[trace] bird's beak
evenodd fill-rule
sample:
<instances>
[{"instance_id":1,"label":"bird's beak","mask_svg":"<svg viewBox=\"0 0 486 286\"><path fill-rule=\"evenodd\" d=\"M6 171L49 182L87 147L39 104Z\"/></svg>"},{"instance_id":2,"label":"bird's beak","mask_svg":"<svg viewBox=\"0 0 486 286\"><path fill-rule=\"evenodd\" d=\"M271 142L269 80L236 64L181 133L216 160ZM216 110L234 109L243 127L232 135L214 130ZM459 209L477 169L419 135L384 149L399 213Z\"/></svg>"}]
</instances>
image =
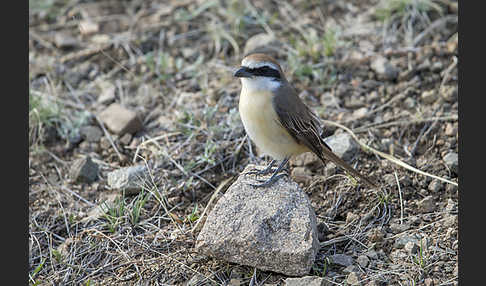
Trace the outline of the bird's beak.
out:
<instances>
[{"instance_id":1,"label":"bird's beak","mask_svg":"<svg viewBox=\"0 0 486 286\"><path fill-rule=\"evenodd\" d=\"M247 67L239 67L234 74L235 77L249 77L253 76Z\"/></svg>"}]
</instances>

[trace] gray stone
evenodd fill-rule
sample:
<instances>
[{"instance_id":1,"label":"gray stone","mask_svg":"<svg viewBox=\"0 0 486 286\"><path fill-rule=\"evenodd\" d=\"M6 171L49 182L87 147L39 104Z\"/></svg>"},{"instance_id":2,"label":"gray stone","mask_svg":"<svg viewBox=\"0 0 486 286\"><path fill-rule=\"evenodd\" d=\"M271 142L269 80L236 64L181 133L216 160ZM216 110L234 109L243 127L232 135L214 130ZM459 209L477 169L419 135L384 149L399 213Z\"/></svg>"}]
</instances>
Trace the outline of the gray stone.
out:
<instances>
[{"instance_id":1,"label":"gray stone","mask_svg":"<svg viewBox=\"0 0 486 286\"><path fill-rule=\"evenodd\" d=\"M135 112L125 108L119 104L113 103L100 113L99 118L106 126L109 130L121 136L127 133L134 133L142 129L142 123L138 118Z\"/></svg>"},{"instance_id":2,"label":"gray stone","mask_svg":"<svg viewBox=\"0 0 486 286\"><path fill-rule=\"evenodd\" d=\"M407 252L409 255L413 255L419 252L419 247L416 242L410 241L405 244L404 248Z\"/></svg>"},{"instance_id":3,"label":"gray stone","mask_svg":"<svg viewBox=\"0 0 486 286\"><path fill-rule=\"evenodd\" d=\"M368 257L365 255L360 255L356 260L359 265L364 268L368 266L370 261Z\"/></svg>"},{"instance_id":4,"label":"gray stone","mask_svg":"<svg viewBox=\"0 0 486 286\"><path fill-rule=\"evenodd\" d=\"M447 204L445 208L446 211L449 212L455 212L456 210L456 204L453 200L449 198L447 202Z\"/></svg>"},{"instance_id":5,"label":"gray stone","mask_svg":"<svg viewBox=\"0 0 486 286\"><path fill-rule=\"evenodd\" d=\"M416 103L414 99L410 97L407 97L403 102L405 108L409 109L413 109L416 105Z\"/></svg>"},{"instance_id":6,"label":"gray stone","mask_svg":"<svg viewBox=\"0 0 486 286\"><path fill-rule=\"evenodd\" d=\"M98 164L94 163L89 156L87 156L82 158L75 161L72 165L70 169L70 177L74 182L78 182L91 183L97 179L99 167Z\"/></svg>"},{"instance_id":7,"label":"gray stone","mask_svg":"<svg viewBox=\"0 0 486 286\"><path fill-rule=\"evenodd\" d=\"M301 276L309 273L314 262L319 246L316 223L316 218L308 197L297 185L286 176L281 178L268 188L256 188L248 185L257 183L254 179L254 175L240 175L236 182L232 184L224 195L218 201L209 214L196 242L196 250L203 254L234 263L251 266L266 271L272 271L291 276ZM250 165L245 168L243 174L256 166ZM260 176L259 179L265 179L269 176Z\"/></svg>"},{"instance_id":8,"label":"gray stone","mask_svg":"<svg viewBox=\"0 0 486 286\"><path fill-rule=\"evenodd\" d=\"M115 99L115 94L116 88L114 84L110 82L106 81L101 81L98 85L101 90L100 94L98 97L97 102L103 104L108 104L112 103Z\"/></svg>"},{"instance_id":9,"label":"gray stone","mask_svg":"<svg viewBox=\"0 0 486 286\"><path fill-rule=\"evenodd\" d=\"M352 285L361 285L360 280L359 282L359 277L357 272L350 272L347 277L346 280L347 284Z\"/></svg>"},{"instance_id":10,"label":"gray stone","mask_svg":"<svg viewBox=\"0 0 486 286\"><path fill-rule=\"evenodd\" d=\"M443 158L445 164L449 167L451 171L457 174L458 174L459 169L458 154L454 152L448 152Z\"/></svg>"},{"instance_id":11,"label":"gray stone","mask_svg":"<svg viewBox=\"0 0 486 286\"><path fill-rule=\"evenodd\" d=\"M399 70L384 57L382 56L377 56L371 63L371 69L377 74L379 78L382 78L386 80L392 80L396 79L399 73Z\"/></svg>"},{"instance_id":12,"label":"gray stone","mask_svg":"<svg viewBox=\"0 0 486 286\"><path fill-rule=\"evenodd\" d=\"M102 130L99 127L91 125L87 125L80 128L80 134L84 140L88 141L89 142L99 142L103 134Z\"/></svg>"},{"instance_id":13,"label":"gray stone","mask_svg":"<svg viewBox=\"0 0 486 286\"><path fill-rule=\"evenodd\" d=\"M366 256L372 259L377 260L378 258L378 253L374 250L370 249L372 250L369 250L366 254Z\"/></svg>"},{"instance_id":14,"label":"gray stone","mask_svg":"<svg viewBox=\"0 0 486 286\"><path fill-rule=\"evenodd\" d=\"M438 180L434 180L430 182L428 186L428 190L432 192L438 192L442 190L443 188L443 184Z\"/></svg>"},{"instance_id":15,"label":"gray stone","mask_svg":"<svg viewBox=\"0 0 486 286\"><path fill-rule=\"evenodd\" d=\"M141 190L146 184L150 177L148 167L145 165L136 165L138 166L125 167L111 172L107 174L107 182L108 186L112 189L116 189L122 191L129 195L132 194L138 194Z\"/></svg>"},{"instance_id":16,"label":"gray stone","mask_svg":"<svg viewBox=\"0 0 486 286\"><path fill-rule=\"evenodd\" d=\"M353 258L350 256L343 254L336 254L331 256L330 257L331 261L333 264L337 264L343 266L349 266L353 264Z\"/></svg>"},{"instance_id":17,"label":"gray stone","mask_svg":"<svg viewBox=\"0 0 486 286\"><path fill-rule=\"evenodd\" d=\"M309 180L310 180L311 171L308 168L304 167L294 167L291 172L291 177L298 183L305 183Z\"/></svg>"},{"instance_id":18,"label":"gray stone","mask_svg":"<svg viewBox=\"0 0 486 286\"><path fill-rule=\"evenodd\" d=\"M434 103L438 98L438 95L436 91L434 90L427 90L429 91L424 91L421 95L421 99L423 103L430 104Z\"/></svg>"},{"instance_id":19,"label":"gray stone","mask_svg":"<svg viewBox=\"0 0 486 286\"><path fill-rule=\"evenodd\" d=\"M347 133L342 133L334 135L325 138L324 140L329 146L333 152L344 160L348 161L359 151L360 147L356 141Z\"/></svg>"},{"instance_id":20,"label":"gray stone","mask_svg":"<svg viewBox=\"0 0 486 286\"><path fill-rule=\"evenodd\" d=\"M400 236L395 239L393 247L396 248L400 249L405 247L405 246L408 242L412 242L416 244L420 243L419 242L419 240L417 237L406 234Z\"/></svg>"},{"instance_id":21,"label":"gray stone","mask_svg":"<svg viewBox=\"0 0 486 286\"><path fill-rule=\"evenodd\" d=\"M344 273L359 272L360 270L358 266L354 265L350 265L346 267L341 271Z\"/></svg>"},{"instance_id":22,"label":"gray stone","mask_svg":"<svg viewBox=\"0 0 486 286\"><path fill-rule=\"evenodd\" d=\"M455 84L455 86L444 86L440 89L440 93L443 99L448 102L452 102L450 103L457 101L458 93L458 88Z\"/></svg>"},{"instance_id":23,"label":"gray stone","mask_svg":"<svg viewBox=\"0 0 486 286\"><path fill-rule=\"evenodd\" d=\"M420 212L424 213L433 212L435 209L435 204L434 200L432 196L428 196L418 202L417 205Z\"/></svg>"},{"instance_id":24,"label":"gray stone","mask_svg":"<svg viewBox=\"0 0 486 286\"><path fill-rule=\"evenodd\" d=\"M324 286L329 284L325 279L317 276L303 276L305 277L293 278L289 278L285 279L285 286Z\"/></svg>"},{"instance_id":25,"label":"gray stone","mask_svg":"<svg viewBox=\"0 0 486 286\"><path fill-rule=\"evenodd\" d=\"M72 48L78 45L78 43L77 39L65 33L55 33L54 38L54 42L57 47L63 49Z\"/></svg>"},{"instance_id":26,"label":"gray stone","mask_svg":"<svg viewBox=\"0 0 486 286\"><path fill-rule=\"evenodd\" d=\"M410 228L410 224L405 222L406 223L399 224L401 223L390 223L389 228L390 226L391 231L395 234L403 232L409 229Z\"/></svg>"}]
</instances>

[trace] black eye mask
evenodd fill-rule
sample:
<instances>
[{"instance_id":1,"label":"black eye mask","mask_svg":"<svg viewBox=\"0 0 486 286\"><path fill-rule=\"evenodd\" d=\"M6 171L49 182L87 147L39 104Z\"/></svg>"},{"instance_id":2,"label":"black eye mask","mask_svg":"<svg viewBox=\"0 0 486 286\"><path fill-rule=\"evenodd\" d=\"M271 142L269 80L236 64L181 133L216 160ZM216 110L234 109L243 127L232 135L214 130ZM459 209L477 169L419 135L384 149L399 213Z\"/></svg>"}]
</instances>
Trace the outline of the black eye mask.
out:
<instances>
[{"instance_id":1,"label":"black eye mask","mask_svg":"<svg viewBox=\"0 0 486 286\"><path fill-rule=\"evenodd\" d=\"M280 75L279 71L276 70L267 66L261 66L263 67L255 68L248 68L247 71L253 75L256 76L272 77L273 78L280 79Z\"/></svg>"}]
</instances>

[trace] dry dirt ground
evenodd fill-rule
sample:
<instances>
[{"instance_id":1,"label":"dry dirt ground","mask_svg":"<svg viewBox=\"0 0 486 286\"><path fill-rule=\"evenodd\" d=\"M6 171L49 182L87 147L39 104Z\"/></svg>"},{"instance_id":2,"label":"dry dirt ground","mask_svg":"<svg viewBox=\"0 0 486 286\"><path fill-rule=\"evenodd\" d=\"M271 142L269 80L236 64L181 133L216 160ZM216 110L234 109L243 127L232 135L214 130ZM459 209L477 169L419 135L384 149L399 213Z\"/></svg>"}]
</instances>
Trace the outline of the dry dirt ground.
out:
<instances>
[{"instance_id":1,"label":"dry dirt ground","mask_svg":"<svg viewBox=\"0 0 486 286\"><path fill-rule=\"evenodd\" d=\"M33 285L248 285L253 276L253 285L281 284L288 277L202 256L193 250L199 228L193 229L217 187L223 194L230 181L249 163L264 164L268 158L258 156L258 150L250 145L239 118L237 107L240 82L231 76L244 54L246 42L258 33L275 36L267 48L278 47L273 52L302 98L324 121L327 135L351 131L364 146L352 160L353 165L383 186L382 190L372 190L359 185L331 164L324 165L311 156L302 156L292 161L292 175L310 197L318 219L321 247L310 275L324 277L330 285L348 285L356 281L361 285L458 285L457 166L444 159L448 153L458 153L457 2L452 0L279 1L121 1L35 0L29 3L29 281ZM119 168L147 163L153 179L139 194L127 195L107 187L106 174ZM135 112L143 124L143 130L122 136L104 130L98 116L113 100ZM69 171L74 161L87 155L100 167L98 177L92 184L72 181ZM329 259L333 254L343 254L353 259L352 265L347 267ZM399 161L383 157L381 153L390 154ZM417 170L405 169L400 161Z\"/></svg>"}]
</instances>

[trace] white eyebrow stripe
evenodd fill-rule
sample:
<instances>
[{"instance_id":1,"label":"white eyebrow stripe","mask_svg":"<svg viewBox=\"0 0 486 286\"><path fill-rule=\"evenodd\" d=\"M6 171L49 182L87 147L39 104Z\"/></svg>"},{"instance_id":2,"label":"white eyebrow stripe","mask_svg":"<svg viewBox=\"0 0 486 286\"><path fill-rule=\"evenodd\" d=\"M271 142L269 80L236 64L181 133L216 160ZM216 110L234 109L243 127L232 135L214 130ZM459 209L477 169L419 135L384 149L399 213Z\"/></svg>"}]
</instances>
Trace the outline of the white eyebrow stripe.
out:
<instances>
[{"instance_id":1,"label":"white eyebrow stripe","mask_svg":"<svg viewBox=\"0 0 486 286\"><path fill-rule=\"evenodd\" d=\"M268 62L259 62L243 59L241 65L250 68L259 68L264 66L268 66L278 71L279 69L274 63Z\"/></svg>"}]
</instances>

